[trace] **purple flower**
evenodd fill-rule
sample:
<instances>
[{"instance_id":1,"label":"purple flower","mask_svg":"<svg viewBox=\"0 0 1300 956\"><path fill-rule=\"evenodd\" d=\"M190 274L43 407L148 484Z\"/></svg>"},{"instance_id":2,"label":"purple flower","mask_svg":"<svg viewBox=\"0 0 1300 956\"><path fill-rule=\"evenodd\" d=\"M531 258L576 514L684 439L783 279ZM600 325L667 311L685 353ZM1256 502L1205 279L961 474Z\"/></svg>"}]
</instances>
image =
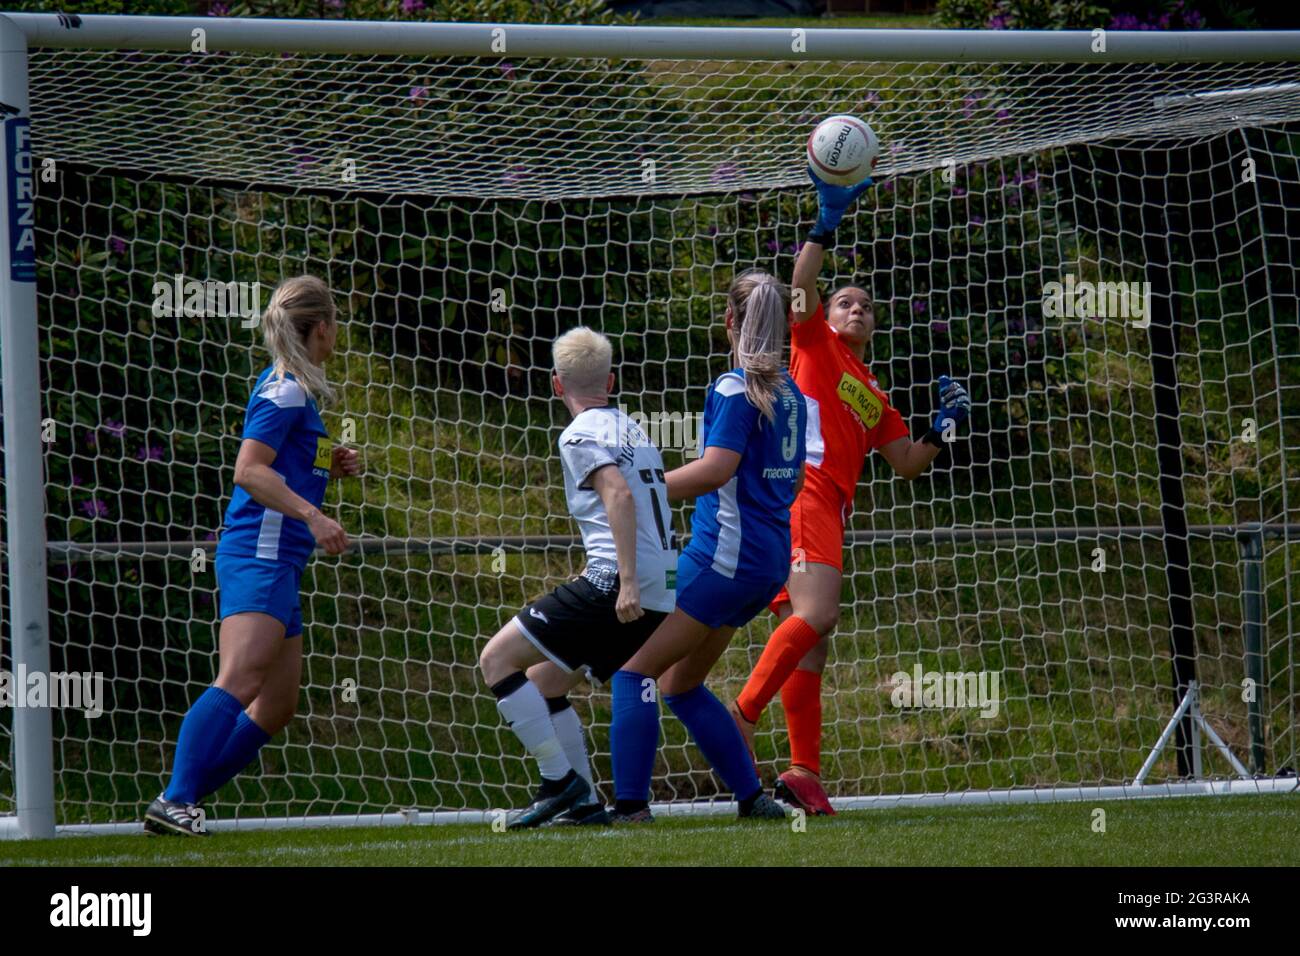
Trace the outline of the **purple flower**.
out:
<instances>
[{"instance_id":1,"label":"purple flower","mask_svg":"<svg viewBox=\"0 0 1300 956\"><path fill-rule=\"evenodd\" d=\"M409 91L408 98L413 101L418 101L427 97L428 93L427 87L423 86L412 86Z\"/></svg>"},{"instance_id":2,"label":"purple flower","mask_svg":"<svg viewBox=\"0 0 1300 956\"><path fill-rule=\"evenodd\" d=\"M868 106L876 106L880 101L880 96L873 90L867 92L863 100L863 105Z\"/></svg>"},{"instance_id":3,"label":"purple flower","mask_svg":"<svg viewBox=\"0 0 1300 956\"><path fill-rule=\"evenodd\" d=\"M990 18L986 25L986 29L995 30L1000 30L1007 29L1008 17L1002 14L997 14Z\"/></svg>"},{"instance_id":4,"label":"purple flower","mask_svg":"<svg viewBox=\"0 0 1300 956\"><path fill-rule=\"evenodd\" d=\"M1000 122L1004 123L1008 121L1010 116L1010 112L1007 108L1002 108L995 113L995 118Z\"/></svg>"},{"instance_id":5,"label":"purple flower","mask_svg":"<svg viewBox=\"0 0 1300 956\"><path fill-rule=\"evenodd\" d=\"M1013 364L1018 364L1022 361L1023 357L1019 350L1012 353L1011 357Z\"/></svg>"},{"instance_id":6,"label":"purple flower","mask_svg":"<svg viewBox=\"0 0 1300 956\"><path fill-rule=\"evenodd\" d=\"M515 71L513 64L509 63L499 63L499 68L506 79L513 79Z\"/></svg>"},{"instance_id":7,"label":"purple flower","mask_svg":"<svg viewBox=\"0 0 1300 956\"><path fill-rule=\"evenodd\" d=\"M214 0L209 4L208 11L208 15L218 17L227 16L229 12L228 6L220 0Z\"/></svg>"},{"instance_id":8,"label":"purple flower","mask_svg":"<svg viewBox=\"0 0 1300 956\"><path fill-rule=\"evenodd\" d=\"M736 178L739 173L739 168L734 162L728 161L720 164L714 170L711 178L714 185L719 184Z\"/></svg>"},{"instance_id":9,"label":"purple flower","mask_svg":"<svg viewBox=\"0 0 1300 956\"><path fill-rule=\"evenodd\" d=\"M159 446L153 445L146 447L141 447L137 452L135 457L141 461L162 460L163 456L163 449Z\"/></svg>"},{"instance_id":10,"label":"purple flower","mask_svg":"<svg viewBox=\"0 0 1300 956\"><path fill-rule=\"evenodd\" d=\"M325 0L325 5L333 9L340 10L344 9L345 5L345 0Z\"/></svg>"},{"instance_id":11,"label":"purple flower","mask_svg":"<svg viewBox=\"0 0 1300 956\"><path fill-rule=\"evenodd\" d=\"M404 13L411 14L423 10L425 7L423 0L402 0L402 7Z\"/></svg>"},{"instance_id":12,"label":"purple flower","mask_svg":"<svg viewBox=\"0 0 1300 956\"><path fill-rule=\"evenodd\" d=\"M854 260L858 257L859 253L856 247L851 247L843 252L843 255L850 260Z\"/></svg>"},{"instance_id":13,"label":"purple flower","mask_svg":"<svg viewBox=\"0 0 1300 956\"><path fill-rule=\"evenodd\" d=\"M947 321L940 321L936 320L931 323L931 330L936 334L940 334L947 335L949 328Z\"/></svg>"},{"instance_id":14,"label":"purple flower","mask_svg":"<svg viewBox=\"0 0 1300 956\"><path fill-rule=\"evenodd\" d=\"M779 243L775 240L770 240L765 244L765 248L770 252L775 254L780 249Z\"/></svg>"},{"instance_id":15,"label":"purple flower","mask_svg":"<svg viewBox=\"0 0 1300 956\"><path fill-rule=\"evenodd\" d=\"M970 222L973 225L982 225L984 222L983 216L976 215L971 217Z\"/></svg>"},{"instance_id":16,"label":"purple flower","mask_svg":"<svg viewBox=\"0 0 1300 956\"><path fill-rule=\"evenodd\" d=\"M966 195L966 188L959 186L954 186L952 190L952 195L959 198Z\"/></svg>"},{"instance_id":17,"label":"purple flower","mask_svg":"<svg viewBox=\"0 0 1300 956\"><path fill-rule=\"evenodd\" d=\"M1139 28L1139 21L1136 15L1129 13L1124 13L1113 17L1109 28L1115 30L1131 30Z\"/></svg>"},{"instance_id":18,"label":"purple flower","mask_svg":"<svg viewBox=\"0 0 1300 956\"><path fill-rule=\"evenodd\" d=\"M527 170L527 166L518 164L508 168L503 174L501 178L502 185L511 186L518 184L522 179Z\"/></svg>"},{"instance_id":19,"label":"purple flower","mask_svg":"<svg viewBox=\"0 0 1300 956\"><path fill-rule=\"evenodd\" d=\"M922 300L918 299L913 301L911 308L913 313L917 315L924 314L927 310L926 303Z\"/></svg>"},{"instance_id":20,"label":"purple flower","mask_svg":"<svg viewBox=\"0 0 1300 956\"><path fill-rule=\"evenodd\" d=\"M106 431L113 437L120 439L124 436L125 431L125 427L122 423L112 419L108 419L103 423L102 428Z\"/></svg>"},{"instance_id":21,"label":"purple flower","mask_svg":"<svg viewBox=\"0 0 1300 956\"><path fill-rule=\"evenodd\" d=\"M893 192L895 187L895 183L893 177L885 181L881 188L887 192Z\"/></svg>"},{"instance_id":22,"label":"purple flower","mask_svg":"<svg viewBox=\"0 0 1300 956\"><path fill-rule=\"evenodd\" d=\"M964 118L969 119L973 114L975 108L979 101L979 96L976 94L968 94L963 99L962 111Z\"/></svg>"},{"instance_id":23,"label":"purple flower","mask_svg":"<svg viewBox=\"0 0 1300 956\"><path fill-rule=\"evenodd\" d=\"M290 147L290 151L297 159L296 168L296 172L301 173L305 171L307 167L319 161L317 157L312 156L305 147L299 146Z\"/></svg>"},{"instance_id":24,"label":"purple flower","mask_svg":"<svg viewBox=\"0 0 1300 956\"><path fill-rule=\"evenodd\" d=\"M80 506L80 510L92 519L96 518L107 517L109 513L108 505L101 499L96 498L87 502L83 502Z\"/></svg>"},{"instance_id":25,"label":"purple flower","mask_svg":"<svg viewBox=\"0 0 1300 956\"><path fill-rule=\"evenodd\" d=\"M1032 348L1036 346L1038 341L1038 336L1034 334L1028 335L1026 340L1028 347Z\"/></svg>"},{"instance_id":26,"label":"purple flower","mask_svg":"<svg viewBox=\"0 0 1300 956\"><path fill-rule=\"evenodd\" d=\"M1198 11L1189 11L1183 15L1184 24L1187 29L1200 29L1204 24L1204 17Z\"/></svg>"},{"instance_id":27,"label":"purple flower","mask_svg":"<svg viewBox=\"0 0 1300 956\"><path fill-rule=\"evenodd\" d=\"M803 243L792 242L782 250L792 255L797 255Z\"/></svg>"},{"instance_id":28,"label":"purple flower","mask_svg":"<svg viewBox=\"0 0 1300 956\"><path fill-rule=\"evenodd\" d=\"M80 487L84 482L80 475L74 472L71 476L71 487Z\"/></svg>"},{"instance_id":29,"label":"purple flower","mask_svg":"<svg viewBox=\"0 0 1300 956\"><path fill-rule=\"evenodd\" d=\"M709 227L708 231L708 235L712 236L716 236L718 233L718 227L715 225Z\"/></svg>"},{"instance_id":30,"label":"purple flower","mask_svg":"<svg viewBox=\"0 0 1300 956\"><path fill-rule=\"evenodd\" d=\"M280 56L282 60L294 59L294 54L290 52L281 52Z\"/></svg>"},{"instance_id":31,"label":"purple flower","mask_svg":"<svg viewBox=\"0 0 1300 956\"><path fill-rule=\"evenodd\" d=\"M204 540L211 541L217 540L217 535L215 531L210 531L205 535Z\"/></svg>"},{"instance_id":32,"label":"purple flower","mask_svg":"<svg viewBox=\"0 0 1300 956\"><path fill-rule=\"evenodd\" d=\"M114 254L121 255L126 251L126 242L119 237L115 236L109 238L109 245L111 250Z\"/></svg>"},{"instance_id":33,"label":"purple flower","mask_svg":"<svg viewBox=\"0 0 1300 956\"><path fill-rule=\"evenodd\" d=\"M1012 319L1008 321L1008 329L1013 332L1018 333L1024 330L1024 321L1017 319Z\"/></svg>"}]
</instances>

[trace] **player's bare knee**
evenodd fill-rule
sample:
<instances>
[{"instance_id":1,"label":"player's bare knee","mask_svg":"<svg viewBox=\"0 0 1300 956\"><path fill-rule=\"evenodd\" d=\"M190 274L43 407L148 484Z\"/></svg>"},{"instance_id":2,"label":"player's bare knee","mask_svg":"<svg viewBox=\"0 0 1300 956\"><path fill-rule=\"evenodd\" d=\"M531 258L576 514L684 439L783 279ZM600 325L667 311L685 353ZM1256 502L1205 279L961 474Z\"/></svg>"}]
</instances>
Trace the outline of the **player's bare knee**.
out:
<instances>
[{"instance_id":1,"label":"player's bare knee","mask_svg":"<svg viewBox=\"0 0 1300 956\"><path fill-rule=\"evenodd\" d=\"M802 613L798 611L800 617L821 636L823 644L838 623L838 608L829 608L822 606L817 606L804 609Z\"/></svg>"},{"instance_id":2,"label":"player's bare knee","mask_svg":"<svg viewBox=\"0 0 1300 956\"><path fill-rule=\"evenodd\" d=\"M257 698L266 682L268 668L256 668L246 667L238 669L222 670L215 682L216 686L235 697L243 707L247 707Z\"/></svg>"},{"instance_id":3,"label":"player's bare knee","mask_svg":"<svg viewBox=\"0 0 1300 956\"><path fill-rule=\"evenodd\" d=\"M508 674L509 669L503 657L501 642L494 638L487 645L480 654L479 663L480 670L486 683L490 686L498 682Z\"/></svg>"}]
</instances>

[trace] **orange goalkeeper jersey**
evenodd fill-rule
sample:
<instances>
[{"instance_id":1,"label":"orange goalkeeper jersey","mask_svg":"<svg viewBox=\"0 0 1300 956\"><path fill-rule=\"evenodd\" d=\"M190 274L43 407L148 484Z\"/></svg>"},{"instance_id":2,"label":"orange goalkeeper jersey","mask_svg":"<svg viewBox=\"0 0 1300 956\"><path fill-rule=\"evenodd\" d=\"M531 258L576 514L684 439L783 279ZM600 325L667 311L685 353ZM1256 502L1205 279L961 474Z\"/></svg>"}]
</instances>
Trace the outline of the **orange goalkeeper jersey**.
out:
<instances>
[{"instance_id":1,"label":"orange goalkeeper jersey","mask_svg":"<svg viewBox=\"0 0 1300 956\"><path fill-rule=\"evenodd\" d=\"M792 326L792 355L788 371L807 400L807 463L809 480L827 479L838 489L848 512L868 452L909 434L905 423L865 364L842 342L826 320L824 304L819 304L815 312L801 323Z\"/></svg>"}]
</instances>

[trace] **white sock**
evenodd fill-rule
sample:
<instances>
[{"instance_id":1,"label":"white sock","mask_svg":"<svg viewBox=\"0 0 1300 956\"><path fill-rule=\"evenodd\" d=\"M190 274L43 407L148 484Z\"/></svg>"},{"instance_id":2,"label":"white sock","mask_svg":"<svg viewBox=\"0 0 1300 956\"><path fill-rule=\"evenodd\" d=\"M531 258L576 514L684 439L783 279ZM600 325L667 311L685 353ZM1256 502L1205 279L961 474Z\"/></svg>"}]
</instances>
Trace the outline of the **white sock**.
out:
<instances>
[{"instance_id":1,"label":"white sock","mask_svg":"<svg viewBox=\"0 0 1300 956\"><path fill-rule=\"evenodd\" d=\"M561 744L570 764L587 782L592 788L582 804L594 804L598 801L585 742L585 734L578 714L571 705L560 711L549 714L555 733Z\"/></svg>"},{"instance_id":2,"label":"white sock","mask_svg":"<svg viewBox=\"0 0 1300 956\"><path fill-rule=\"evenodd\" d=\"M497 700L498 710L531 755L537 760L543 777L552 780L563 778L572 768L554 728L546 702L537 688L531 681L527 681L508 696Z\"/></svg>"}]
</instances>

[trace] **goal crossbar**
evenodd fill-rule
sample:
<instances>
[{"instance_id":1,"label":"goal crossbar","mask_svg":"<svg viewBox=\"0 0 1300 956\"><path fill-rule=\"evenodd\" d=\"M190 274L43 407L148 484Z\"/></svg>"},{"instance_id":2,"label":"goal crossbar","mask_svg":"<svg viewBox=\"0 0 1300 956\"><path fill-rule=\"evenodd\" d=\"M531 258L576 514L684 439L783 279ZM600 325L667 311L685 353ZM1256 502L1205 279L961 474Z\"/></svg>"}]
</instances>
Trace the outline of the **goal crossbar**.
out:
<instances>
[{"instance_id":1,"label":"goal crossbar","mask_svg":"<svg viewBox=\"0 0 1300 956\"><path fill-rule=\"evenodd\" d=\"M1219 31L1151 32L1105 31L1104 53L1098 51L1098 30L1028 31L848 29L797 29L803 50L792 52L791 29L748 27L724 28L381 22L269 19L7 13L34 47L99 49L189 50L195 29L205 31L208 50L449 56L468 57L509 55L513 57L638 58L701 60L749 59L870 60L884 62L1113 62L1260 62L1300 60L1300 33L1293 31Z\"/></svg>"}]
</instances>

